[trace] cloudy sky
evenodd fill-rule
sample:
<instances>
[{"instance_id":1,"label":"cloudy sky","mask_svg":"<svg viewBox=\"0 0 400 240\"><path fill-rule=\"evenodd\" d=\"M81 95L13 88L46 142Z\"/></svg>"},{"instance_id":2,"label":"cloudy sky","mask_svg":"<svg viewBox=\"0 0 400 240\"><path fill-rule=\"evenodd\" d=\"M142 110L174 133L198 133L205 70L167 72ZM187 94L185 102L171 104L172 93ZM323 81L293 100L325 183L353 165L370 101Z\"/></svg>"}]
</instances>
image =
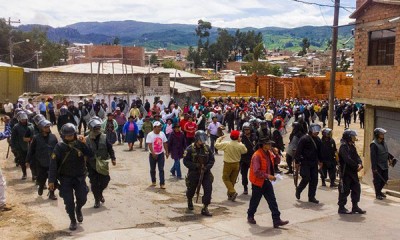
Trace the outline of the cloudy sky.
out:
<instances>
[{"instance_id":1,"label":"cloudy sky","mask_svg":"<svg viewBox=\"0 0 400 240\"><path fill-rule=\"evenodd\" d=\"M321 7L303 4L289 0L221 0L215 1L195 0L73 0L0 0L1 12L0 18L20 19L22 24L44 24L59 27L78 22L97 21L102 22L107 21L134 20L147 22L197 24L198 19L210 21L214 27L255 27L259 28L268 26L285 27L295 27L307 25L331 25L333 20L333 8L327 7ZM340 9L340 24L350 23L349 15L355 9ZM328 5L333 5L334 0L303 0ZM356 0L341 0L342 6L354 7Z\"/></svg>"}]
</instances>

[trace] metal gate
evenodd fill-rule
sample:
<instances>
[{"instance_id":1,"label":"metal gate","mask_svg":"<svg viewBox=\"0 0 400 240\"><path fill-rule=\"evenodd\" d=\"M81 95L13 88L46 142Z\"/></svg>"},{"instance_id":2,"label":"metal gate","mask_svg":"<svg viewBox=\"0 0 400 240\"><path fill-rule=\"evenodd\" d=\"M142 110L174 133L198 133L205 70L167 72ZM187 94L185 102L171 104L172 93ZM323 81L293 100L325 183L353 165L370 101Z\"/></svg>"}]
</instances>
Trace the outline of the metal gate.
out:
<instances>
[{"instance_id":1,"label":"metal gate","mask_svg":"<svg viewBox=\"0 0 400 240\"><path fill-rule=\"evenodd\" d=\"M383 128L388 131L385 136L385 140L388 146L389 152L395 156L395 158L400 159L400 112L377 109L375 115L376 119L375 120L375 126ZM398 162L395 168L389 167L389 179L400 179L400 162Z\"/></svg>"}]
</instances>

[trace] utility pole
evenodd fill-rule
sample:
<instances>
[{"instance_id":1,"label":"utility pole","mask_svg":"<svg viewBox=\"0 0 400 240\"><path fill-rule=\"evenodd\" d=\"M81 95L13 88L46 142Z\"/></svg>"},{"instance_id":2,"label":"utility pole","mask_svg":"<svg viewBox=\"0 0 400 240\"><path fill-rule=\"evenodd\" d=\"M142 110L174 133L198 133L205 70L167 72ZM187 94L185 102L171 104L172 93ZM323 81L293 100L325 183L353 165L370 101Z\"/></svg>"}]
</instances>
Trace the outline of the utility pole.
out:
<instances>
[{"instance_id":1,"label":"utility pole","mask_svg":"<svg viewBox=\"0 0 400 240\"><path fill-rule=\"evenodd\" d=\"M338 31L339 12L340 4L340 0L335 0L334 17L334 19L332 31L332 56L330 82L329 103L328 124L329 129L333 129L334 123L334 107L335 89L336 69L337 53Z\"/></svg>"},{"instance_id":2,"label":"utility pole","mask_svg":"<svg viewBox=\"0 0 400 240\"><path fill-rule=\"evenodd\" d=\"M12 42L12 36L11 31L10 29L9 38L9 46L10 60L10 64L12 68L13 66L13 46L14 44ZM14 21L9 17L7 22L8 22L9 27L11 27L11 23L12 24L16 23L17 24L22 22L19 20Z\"/></svg>"}]
</instances>

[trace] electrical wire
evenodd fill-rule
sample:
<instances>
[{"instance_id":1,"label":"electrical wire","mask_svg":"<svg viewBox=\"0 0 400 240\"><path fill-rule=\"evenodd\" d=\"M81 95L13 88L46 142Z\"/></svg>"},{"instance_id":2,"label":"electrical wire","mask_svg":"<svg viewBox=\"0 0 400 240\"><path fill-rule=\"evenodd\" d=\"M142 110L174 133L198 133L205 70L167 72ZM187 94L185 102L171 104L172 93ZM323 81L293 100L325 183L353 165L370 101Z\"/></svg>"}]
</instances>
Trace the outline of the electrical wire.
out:
<instances>
[{"instance_id":1,"label":"electrical wire","mask_svg":"<svg viewBox=\"0 0 400 240\"><path fill-rule=\"evenodd\" d=\"M324 4L314 2L310 2L301 0L290 0L292 1L300 3L309 5L313 5L323 7L329 7L333 8L335 7L334 5ZM345 6L339 6L339 8L346 9L346 10L351 9L356 9L355 7Z\"/></svg>"}]
</instances>

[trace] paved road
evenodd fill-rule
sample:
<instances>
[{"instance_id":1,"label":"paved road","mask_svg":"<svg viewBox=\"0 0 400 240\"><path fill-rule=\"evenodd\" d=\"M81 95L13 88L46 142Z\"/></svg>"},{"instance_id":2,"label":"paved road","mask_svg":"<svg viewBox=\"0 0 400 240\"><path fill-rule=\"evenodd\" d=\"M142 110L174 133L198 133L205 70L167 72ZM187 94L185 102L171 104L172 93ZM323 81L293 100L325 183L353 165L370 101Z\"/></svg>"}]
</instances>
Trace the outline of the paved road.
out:
<instances>
[{"instance_id":1,"label":"paved road","mask_svg":"<svg viewBox=\"0 0 400 240\"><path fill-rule=\"evenodd\" d=\"M337 203L338 191L318 186L317 197L322 204L316 205L307 202L307 193L303 192L302 200L297 201L294 196L294 187L292 177L285 176L283 181L276 185L275 190L282 218L291 222L283 229L273 229L270 213L267 203L263 199L255 216L258 225L248 225L246 221L246 213L250 196L240 195L236 202L227 201L226 189L221 179L222 175L222 154L216 156L216 162L213 172L215 178L212 204L209 209L215 214L212 218L205 218L200 215L201 204L196 205L195 210L192 214L186 210L185 186L184 181L175 179L169 176L169 169L174 161L170 159L166 161L166 190L150 187L148 154L135 146L135 151L127 152L127 146L116 145L117 167L111 167L111 181L109 187L105 192L106 203L98 209L93 208L94 203L92 193L88 195L88 202L84 208L84 221L75 232L71 233L67 229L69 222L62 200L50 201L43 197L37 196L32 182L20 182L20 171L9 161L3 170L6 174L9 187L14 189L21 194L21 201L34 211L48 218L56 230L64 233L72 239L239 239L255 239L267 237L277 239L398 239L400 227L400 200L392 197L384 201L377 202L374 198L373 189L364 184L363 188L360 206L367 210L367 214L362 216L358 215L341 216L337 214ZM0 142L0 152L6 151L5 142ZM242 187L237 184L238 193L242 193ZM186 174L186 170L183 166L183 173Z\"/></svg>"}]
</instances>

